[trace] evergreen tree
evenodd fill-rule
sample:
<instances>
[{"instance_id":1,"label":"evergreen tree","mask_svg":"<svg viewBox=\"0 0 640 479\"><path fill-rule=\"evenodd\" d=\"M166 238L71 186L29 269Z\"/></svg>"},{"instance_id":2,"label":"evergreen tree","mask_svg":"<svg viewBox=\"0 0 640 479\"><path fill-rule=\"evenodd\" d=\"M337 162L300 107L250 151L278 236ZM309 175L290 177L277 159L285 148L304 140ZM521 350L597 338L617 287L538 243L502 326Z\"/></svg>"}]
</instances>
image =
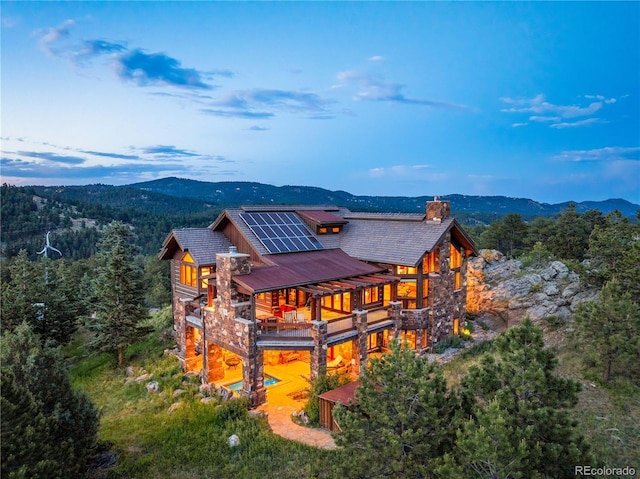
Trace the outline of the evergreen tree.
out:
<instances>
[{"instance_id":1,"label":"evergreen tree","mask_svg":"<svg viewBox=\"0 0 640 479\"><path fill-rule=\"evenodd\" d=\"M399 477L414 478L429 477L433 459L440 456L451 446L452 432L450 425L454 409L452 400L449 396L443 374L439 366L422 358L416 358L415 353L393 342L391 346L391 354L370 360L368 368L362 372L360 385L356 391L357 406L347 407L338 404L334 410L334 416L343 431L336 436L337 444L344 447L349 459L340 475L356 478L376 478Z\"/></svg>"},{"instance_id":2,"label":"evergreen tree","mask_svg":"<svg viewBox=\"0 0 640 479\"><path fill-rule=\"evenodd\" d=\"M494 222L481 234L480 241L481 248L495 249L510 257L515 257L522 253L528 234L528 230L527 225L519 214L515 213L510 213L500 220Z\"/></svg>"},{"instance_id":3,"label":"evergreen tree","mask_svg":"<svg viewBox=\"0 0 640 479\"><path fill-rule=\"evenodd\" d=\"M462 382L463 410L467 416L461 419L453 452L446 454L437 470L439 477L526 478L562 478L574 477L574 465L579 464L590 464L592 459L587 445L576 429L576 423L570 419L566 409L575 406L580 385L576 382L553 375L557 362L552 352L545 349L541 330L535 327L528 319L520 326L512 328L494 340L494 352L484 356L479 366L472 366Z\"/></svg>"},{"instance_id":4,"label":"evergreen tree","mask_svg":"<svg viewBox=\"0 0 640 479\"><path fill-rule=\"evenodd\" d=\"M617 280L612 280L604 286L597 301L581 304L576 311L574 318L577 326L576 335L577 343L584 352L591 352L588 356L591 363L595 365L601 371L602 380L605 384L616 375L628 377L640 383L640 306L632 300L629 292L623 292L621 285Z\"/></svg>"},{"instance_id":5,"label":"evergreen tree","mask_svg":"<svg viewBox=\"0 0 640 479\"><path fill-rule=\"evenodd\" d=\"M80 311L80 299L74 296L73 286L67 281L67 270L65 261L54 261L44 258L34 262L28 259L26 251L22 250L9 267L10 275L9 281L2 283L2 331L12 330L24 321L45 341L52 341L54 345L66 344L71 338L76 330Z\"/></svg>"},{"instance_id":6,"label":"evergreen tree","mask_svg":"<svg viewBox=\"0 0 640 479\"><path fill-rule=\"evenodd\" d=\"M586 220L577 212L575 203L570 203L564 211L559 216L556 221L555 227L554 236L550 238L550 248L554 255L562 259L570 259L583 260L588 248L589 237L592 228L590 218Z\"/></svg>"},{"instance_id":7,"label":"evergreen tree","mask_svg":"<svg viewBox=\"0 0 640 479\"><path fill-rule=\"evenodd\" d=\"M144 292L142 286L142 273L135 260L136 249L134 245L134 237L129 227L121 222L114 222L103 230L98 253L98 270L93 284L92 297L95 308L95 313L86 326L95 333L94 339L88 344L93 350L116 354L118 366L122 366L124 349L149 330L140 324L148 318L148 312L144 305Z\"/></svg>"},{"instance_id":8,"label":"evergreen tree","mask_svg":"<svg viewBox=\"0 0 640 479\"><path fill-rule=\"evenodd\" d=\"M94 452L97 442L98 418L97 411L85 395L73 390L64 359L59 350L42 344L40 338L24 323L11 332L5 333L0 341L0 355L2 375L2 477L74 478L79 477L87 470L88 461Z\"/></svg>"},{"instance_id":9,"label":"evergreen tree","mask_svg":"<svg viewBox=\"0 0 640 479\"><path fill-rule=\"evenodd\" d=\"M640 242L639 236L640 232L637 226L630 223L628 218L623 218L620 212L616 210L606 216L604 225L596 225L589 238L588 245L588 254L591 264L592 274L591 279L601 285L608 281L617 273L620 262L633 247L633 244ZM638 262L633 269L637 279L638 275Z\"/></svg>"}]
</instances>

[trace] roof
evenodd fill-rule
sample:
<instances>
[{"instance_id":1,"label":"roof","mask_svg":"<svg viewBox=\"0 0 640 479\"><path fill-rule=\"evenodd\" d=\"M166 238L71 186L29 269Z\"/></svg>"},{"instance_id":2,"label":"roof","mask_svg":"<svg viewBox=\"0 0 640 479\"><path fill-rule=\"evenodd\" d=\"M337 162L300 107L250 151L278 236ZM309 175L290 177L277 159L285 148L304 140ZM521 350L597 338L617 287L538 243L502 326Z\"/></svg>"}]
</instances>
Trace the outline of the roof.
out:
<instances>
[{"instance_id":1,"label":"roof","mask_svg":"<svg viewBox=\"0 0 640 479\"><path fill-rule=\"evenodd\" d=\"M326 392L318 396L321 399L325 400L334 404L339 402L345 405L350 404L357 405L355 394L356 389L362 384L358 381L354 381L332 390Z\"/></svg>"},{"instance_id":2,"label":"roof","mask_svg":"<svg viewBox=\"0 0 640 479\"><path fill-rule=\"evenodd\" d=\"M313 223L319 225L339 225L347 223L349 221L326 211L308 210L296 210L297 214L309 220Z\"/></svg>"},{"instance_id":3,"label":"roof","mask_svg":"<svg viewBox=\"0 0 640 479\"><path fill-rule=\"evenodd\" d=\"M340 248L351 256L362 260L405 265L417 265L424 253L433 250L447 232L454 224L455 219L447 218L440 222L428 221L391 221L376 219L350 219L343 229L340 240Z\"/></svg>"},{"instance_id":4,"label":"roof","mask_svg":"<svg viewBox=\"0 0 640 479\"><path fill-rule=\"evenodd\" d=\"M312 284L358 276L375 274L385 271L380 267L360 261L351 257L339 249L330 249L272 255L266 256L274 265L254 268L250 274L233 276L234 281L249 290L255 292L265 291L288 287Z\"/></svg>"},{"instance_id":5,"label":"roof","mask_svg":"<svg viewBox=\"0 0 640 479\"><path fill-rule=\"evenodd\" d=\"M164 241L159 257L161 259L171 259L178 248L183 251L189 251L195 262L200 265L205 264L212 264L216 262L216 253L228 252L231 244L227 238L220 232L215 232L208 228L187 228L173 230Z\"/></svg>"}]
</instances>

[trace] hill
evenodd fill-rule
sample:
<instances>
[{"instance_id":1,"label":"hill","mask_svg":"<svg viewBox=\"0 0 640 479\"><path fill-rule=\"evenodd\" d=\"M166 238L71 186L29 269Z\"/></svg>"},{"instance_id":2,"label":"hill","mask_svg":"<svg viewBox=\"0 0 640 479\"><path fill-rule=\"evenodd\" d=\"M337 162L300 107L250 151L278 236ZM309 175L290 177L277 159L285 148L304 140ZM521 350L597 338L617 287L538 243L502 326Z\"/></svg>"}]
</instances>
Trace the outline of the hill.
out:
<instances>
[{"instance_id":1,"label":"hill","mask_svg":"<svg viewBox=\"0 0 640 479\"><path fill-rule=\"evenodd\" d=\"M332 204L362 211L415 212L423 211L427 200L433 200L433 195L414 197L392 196L357 196L344 191L333 191L315 187L286 185L281 187L253 182L207 182L171 177L162 179L128 185L127 187L182 198L190 198L221 206L247 204L300 204ZM451 202L451 208L454 213L505 215L511 213L517 213L525 217L552 216L560 213L571 202L565 202L556 204L540 203L531 199L500 196L476 196L453 194L440 197ZM621 199L611 199L604 201L588 201L576 203L576 211L580 213L592 209L596 209L606 214L616 209L622 212L624 216L634 217L640 206Z\"/></svg>"}]
</instances>

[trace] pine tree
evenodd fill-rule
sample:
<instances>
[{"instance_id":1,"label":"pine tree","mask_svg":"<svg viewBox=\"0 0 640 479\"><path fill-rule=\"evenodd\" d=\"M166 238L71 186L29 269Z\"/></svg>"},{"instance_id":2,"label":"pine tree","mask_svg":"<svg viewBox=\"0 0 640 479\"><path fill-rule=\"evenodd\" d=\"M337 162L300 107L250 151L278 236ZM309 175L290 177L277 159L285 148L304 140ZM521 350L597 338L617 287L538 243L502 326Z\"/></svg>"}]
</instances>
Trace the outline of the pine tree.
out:
<instances>
[{"instance_id":1,"label":"pine tree","mask_svg":"<svg viewBox=\"0 0 640 479\"><path fill-rule=\"evenodd\" d=\"M588 355L590 361L598 367L602 375L602 382L606 384L615 375L624 376L636 381L640 381L640 366L638 362L640 355L640 306L632 300L631 295L622 289L621 283L614 279L608 282L601 291L599 299L593 302L581 304L576 311L574 318L576 322L576 340L582 351L594 353Z\"/></svg>"},{"instance_id":2,"label":"pine tree","mask_svg":"<svg viewBox=\"0 0 640 479\"><path fill-rule=\"evenodd\" d=\"M338 405L334 410L334 416L343 431L336 436L336 443L345 448L349 460L341 474L347 477L370 478L404 477L411 478L429 477L433 459L440 456L451 445L452 433L450 426L454 409L441 369L423 358L416 358L412 351L392 342L390 355L371 359L368 367L361 375L361 384L356 391L357 406L349 407Z\"/></svg>"},{"instance_id":3,"label":"pine tree","mask_svg":"<svg viewBox=\"0 0 640 479\"><path fill-rule=\"evenodd\" d=\"M71 478L80 476L86 471L88 460L94 452L97 444L98 416L96 409L85 395L72 388L64 358L58 349L43 345L40 339L24 322L12 332L5 333L0 341L0 361L2 365L2 477L15 477Z\"/></svg>"},{"instance_id":4,"label":"pine tree","mask_svg":"<svg viewBox=\"0 0 640 479\"><path fill-rule=\"evenodd\" d=\"M136 339L149 330L140 324L148 317L148 312L144 305L144 294L142 286L142 273L135 260L136 249L134 245L134 237L129 227L121 222L114 222L103 230L99 248L98 258L99 266L93 285L92 297L95 308L95 317L90 319L87 326L96 334L89 346L97 351L116 354L118 366L122 366L124 350Z\"/></svg>"},{"instance_id":5,"label":"pine tree","mask_svg":"<svg viewBox=\"0 0 640 479\"><path fill-rule=\"evenodd\" d=\"M568 409L576 405L579 383L552 374L558 362L552 352L545 349L541 330L534 327L530 320L525 320L520 326L512 328L494 341L494 352L484 356L479 366L472 366L462 382L463 410L453 453L446 454L438 471L440 477L471 477L494 478L504 477L541 478L562 478L574 477L574 465L579 464L590 464L592 460L588 446L568 414Z\"/></svg>"}]
</instances>

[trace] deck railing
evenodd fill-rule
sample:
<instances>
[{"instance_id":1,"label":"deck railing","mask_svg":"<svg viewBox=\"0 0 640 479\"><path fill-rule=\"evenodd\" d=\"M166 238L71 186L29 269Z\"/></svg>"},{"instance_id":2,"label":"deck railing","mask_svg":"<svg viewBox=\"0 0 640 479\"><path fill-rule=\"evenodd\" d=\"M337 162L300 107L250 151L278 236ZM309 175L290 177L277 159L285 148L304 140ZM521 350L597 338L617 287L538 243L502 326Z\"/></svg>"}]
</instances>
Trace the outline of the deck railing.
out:
<instances>
[{"instance_id":1,"label":"deck railing","mask_svg":"<svg viewBox=\"0 0 640 479\"><path fill-rule=\"evenodd\" d=\"M354 326L353 315L349 315L344 317L328 320L327 333L330 336L353 330Z\"/></svg>"},{"instance_id":2,"label":"deck railing","mask_svg":"<svg viewBox=\"0 0 640 479\"><path fill-rule=\"evenodd\" d=\"M307 323L261 322L258 325L260 337L263 338L269 337L286 339L287 338L310 338L312 325Z\"/></svg>"}]
</instances>

